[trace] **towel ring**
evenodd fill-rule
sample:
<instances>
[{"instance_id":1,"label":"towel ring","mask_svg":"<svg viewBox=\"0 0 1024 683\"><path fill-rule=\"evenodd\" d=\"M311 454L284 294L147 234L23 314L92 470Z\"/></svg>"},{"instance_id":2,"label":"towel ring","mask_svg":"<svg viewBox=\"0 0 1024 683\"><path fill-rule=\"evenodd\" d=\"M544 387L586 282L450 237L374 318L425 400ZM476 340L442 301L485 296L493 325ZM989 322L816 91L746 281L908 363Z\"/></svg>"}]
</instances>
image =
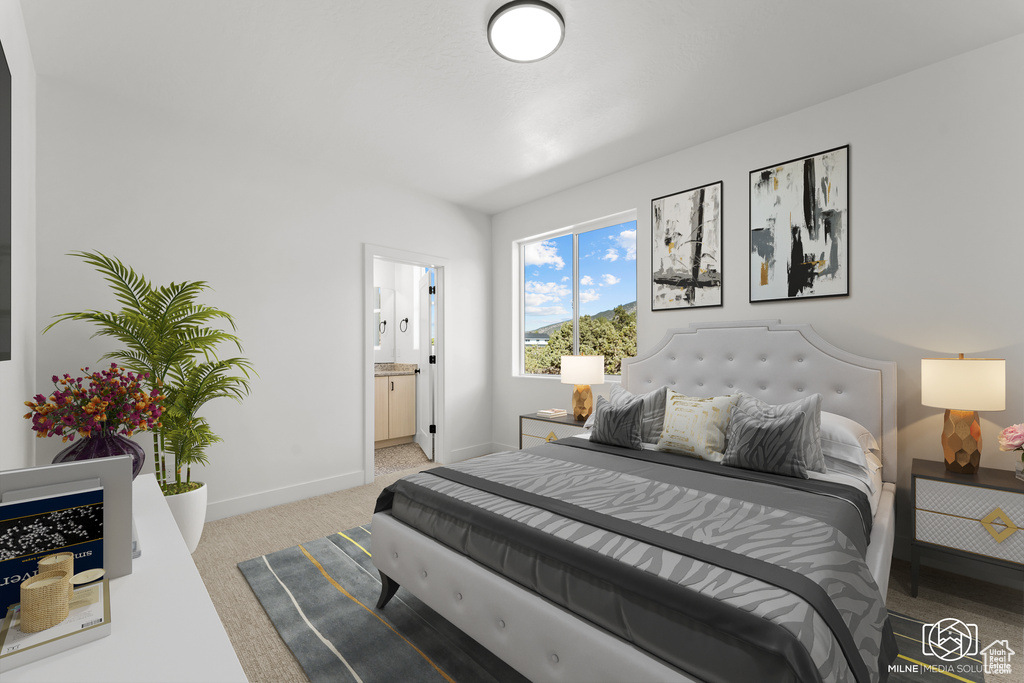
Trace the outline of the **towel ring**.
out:
<instances>
[{"instance_id":1,"label":"towel ring","mask_svg":"<svg viewBox=\"0 0 1024 683\"><path fill-rule=\"evenodd\" d=\"M381 335L385 334L387 322L386 320L382 320L379 324L378 328Z\"/></svg>"},{"instance_id":2,"label":"towel ring","mask_svg":"<svg viewBox=\"0 0 1024 683\"><path fill-rule=\"evenodd\" d=\"M404 318L399 324L400 330L402 332L407 332L409 319L408 318Z\"/></svg>"}]
</instances>

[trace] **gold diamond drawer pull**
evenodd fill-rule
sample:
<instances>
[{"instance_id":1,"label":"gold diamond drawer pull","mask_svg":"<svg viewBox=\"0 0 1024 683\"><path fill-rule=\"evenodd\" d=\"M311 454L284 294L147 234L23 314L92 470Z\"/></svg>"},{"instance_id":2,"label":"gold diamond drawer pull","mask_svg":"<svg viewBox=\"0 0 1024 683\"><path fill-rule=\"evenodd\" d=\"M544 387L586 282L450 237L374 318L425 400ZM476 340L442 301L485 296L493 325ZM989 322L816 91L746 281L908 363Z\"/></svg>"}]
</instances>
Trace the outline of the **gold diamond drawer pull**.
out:
<instances>
[{"instance_id":1,"label":"gold diamond drawer pull","mask_svg":"<svg viewBox=\"0 0 1024 683\"><path fill-rule=\"evenodd\" d=\"M1018 528L998 506L982 519L979 521L990 534L997 543L1001 543L1018 531ZM997 528L994 524L996 522L1006 526L1001 529Z\"/></svg>"},{"instance_id":2,"label":"gold diamond drawer pull","mask_svg":"<svg viewBox=\"0 0 1024 683\"><path fill-rule=\"evenodd\" d=\"M558 438L553 431L551 431L544 441L549 442L550 442L557 439Z\"/></svg>"}]
</instances>

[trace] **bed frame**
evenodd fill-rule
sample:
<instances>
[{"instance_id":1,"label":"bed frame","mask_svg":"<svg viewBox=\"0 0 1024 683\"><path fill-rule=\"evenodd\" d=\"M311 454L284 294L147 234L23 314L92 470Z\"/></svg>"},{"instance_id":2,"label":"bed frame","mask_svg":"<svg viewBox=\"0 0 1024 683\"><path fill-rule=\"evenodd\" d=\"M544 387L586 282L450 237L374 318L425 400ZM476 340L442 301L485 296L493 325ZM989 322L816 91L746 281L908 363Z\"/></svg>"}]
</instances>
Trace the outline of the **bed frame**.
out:
<instances>
[{"instance_id":1,"label":"bed frame","mask_svg":"<svg viewBox=\"0 0 1024 683\"><path fill-rule=\"evenodd\" d=\"M897 470L896 441L896 363L865 358L837 348L823 339L807 325L785 325L769 320L725 323L702 323L670 331L651 352L623 361L622 386L633 393L643 393L664 384L684 394L710 397L742 390L770 403L784 403L815 393L822 393L824 410L844 415L868 427L881 445L884 483L867 552L867 562L884 599L887 590L895 527L894 499ZM532 681L693 681L682 673L628 643L507 580L393 518L388 512L373 516L373 561L377 568Z\"/></svg>"}]
</instances>

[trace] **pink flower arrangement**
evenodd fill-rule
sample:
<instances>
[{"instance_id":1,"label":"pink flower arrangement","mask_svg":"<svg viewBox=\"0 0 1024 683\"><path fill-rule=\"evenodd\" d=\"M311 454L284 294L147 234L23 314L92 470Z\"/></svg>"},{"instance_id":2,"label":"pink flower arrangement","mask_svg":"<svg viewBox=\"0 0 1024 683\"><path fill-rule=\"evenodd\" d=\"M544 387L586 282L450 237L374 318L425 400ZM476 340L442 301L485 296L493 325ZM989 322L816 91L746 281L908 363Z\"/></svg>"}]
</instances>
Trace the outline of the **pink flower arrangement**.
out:
<instances>
[{"instance_id":1,"label":"pink flower arrangement","mask_svg":"<svg viewBox=\"0 0 1024 683\"><path fill-rule=\"evenodd\" d=\"M1000 434L998 438L1000 450L1005 451L1012 451L1019 450L1024 451L1024 424L1017 424L1006 428ZM1024 459L1024 453L1021 458Z\"/></svg>"},{"instance_id":2,"label":"pink flower arrangement","mask_svg":"<svg viewBox=\"0 0 1024 683\"><path fill-rule=\"evenodd\" d=\"M64 442L73 441L76 434L85 437L110 433L119 433L130 437L137 431L151 430L161 426L160 419L164 409L158 404L166 398L155 389L147 394L141 384L148 376L125 371L113 362L108 370L95 371L85 377L72 378L69 374L51 376L56 390L48 398L40 394L24 404L32 410L23 417L32 420L32 427L38 437L61 436ZM90 372L88 366L81 371Z\"/></svg>"}]
</instances>

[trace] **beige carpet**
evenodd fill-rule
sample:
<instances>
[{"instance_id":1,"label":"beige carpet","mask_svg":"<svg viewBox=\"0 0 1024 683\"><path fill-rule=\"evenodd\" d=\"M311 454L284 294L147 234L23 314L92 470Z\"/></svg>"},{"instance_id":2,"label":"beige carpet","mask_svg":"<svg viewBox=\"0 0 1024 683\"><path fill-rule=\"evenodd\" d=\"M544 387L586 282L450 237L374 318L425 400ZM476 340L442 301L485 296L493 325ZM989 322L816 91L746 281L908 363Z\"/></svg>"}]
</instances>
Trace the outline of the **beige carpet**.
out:
<instances>
[{"instance_id":1,"label":"beige carpet","mask_svg":"<svg viewBox=\"0 0 1024 683\"><path fill-rule=\"evenodd\" d=\"M237 567L238 562L326 536L338 531L369 523L376 499L381 490L406 474L435 465L429 464L379 477L371 484L207 523L200 542L193 557L248 679L253 683L283 683L308 680L301 668L277 633Z\"/></svg>"},{"instance_id":2,"label":"beige carpet","mask_svg":"<svg viewBox=\"0 0 1024 683\"><path fill-rule=\"evenodd\" d=\"M423 467L429 464L429 460L427 456L418 444L414 442L375 450L375 478L394 473L400 471L418 467Z\"/></svg>"},{"instance_id":3,"label":"beige carpet","mask_svg":"<svg viewBox=\"0 0 1024 683\"><path fill-rule=\"evenodd\" d=\"M209 523L193 556L246 674L252 683L281 683L307 681L306 676L277 633L237 567L241 561L323 537L335 532L369 522L375 500L381 489L408 473L435 465L428 463L415 468L377 477L372 484ZM887 601L890 610L932 622L950 617L977 624L982 647L996 639L1007 639L1014 650L1021 654L1019 666L1024 667L1024 594L1017 590L966 580L962 577L923 567L918 599L909 597L909 564L895 561ZM989 676L986 683L1011 683L1022 679L1017 676Z\"/></svg>"}]
</instances>

